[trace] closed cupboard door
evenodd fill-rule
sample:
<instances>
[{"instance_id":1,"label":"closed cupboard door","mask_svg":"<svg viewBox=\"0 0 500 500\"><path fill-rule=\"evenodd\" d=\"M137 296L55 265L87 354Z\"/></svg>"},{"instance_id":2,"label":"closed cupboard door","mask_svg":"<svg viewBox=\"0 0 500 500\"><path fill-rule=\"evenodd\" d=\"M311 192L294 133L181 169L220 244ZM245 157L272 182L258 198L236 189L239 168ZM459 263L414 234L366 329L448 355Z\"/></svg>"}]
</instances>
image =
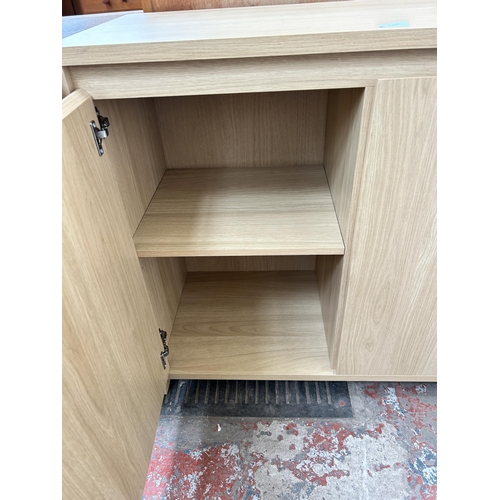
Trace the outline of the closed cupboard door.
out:
<instances>
[{"instance_id":1,"label":"closed cupboard door","mask_svg":"<svg viewBox=\"0 0 500 500\"><path fill-rule=\"evenodd\" d=\"M167 377L159 356L162 346L157 322L149 298L140 263L136 253L119 189L111 168L112 157L109 153L99 157L90 128L90 121L97 121L93 100L86 92L79 90L64 98L62 123L63 141L63 435L63 499L137 499L141 497L151 453Z\"/></svg>"},{"instance_id":2,"label":"closed cupboard door","mask_svg":"<svg viewBox=\"0 0 500 500\"><path fill-rule=\"evenodd\" d=\"M406 379L433 380L436 376L436 310L437 304L436 281L437 241L436 230L436 78L411 78L413 79L381 80L376 86L369 134L366 149L353 236L346 303L338 356L337 373L360 376L373 375Z\"/></svg>"}]
</instances>

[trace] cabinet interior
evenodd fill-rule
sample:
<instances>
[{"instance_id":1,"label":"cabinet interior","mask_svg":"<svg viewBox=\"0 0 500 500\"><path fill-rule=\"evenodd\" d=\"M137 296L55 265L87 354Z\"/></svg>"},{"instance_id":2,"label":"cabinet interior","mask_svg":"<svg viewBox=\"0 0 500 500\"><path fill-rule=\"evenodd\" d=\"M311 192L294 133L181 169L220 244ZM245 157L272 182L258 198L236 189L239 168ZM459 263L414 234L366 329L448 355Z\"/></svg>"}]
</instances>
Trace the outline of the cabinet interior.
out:
<instances>
[{"instance_id":1,"label":"cabinet interior","mask_svg":"<svg viewBox=\"0 0 500 500\"><path fill-rule=\"evenodd\" d=\"M117 157L123 169L117 179L153 308L169 336L169 373L172 378L281 379L328 379L335 376L335 345L341 332L336 330L345 260L348 252L356 169L362 141L361 117L365 106L365 88L344 89L152 98L95 101L102 115L110 116L110 135L105 144L106 153ZM114 144L113 135L126 139Z\"/></svg>"}]
</instances>

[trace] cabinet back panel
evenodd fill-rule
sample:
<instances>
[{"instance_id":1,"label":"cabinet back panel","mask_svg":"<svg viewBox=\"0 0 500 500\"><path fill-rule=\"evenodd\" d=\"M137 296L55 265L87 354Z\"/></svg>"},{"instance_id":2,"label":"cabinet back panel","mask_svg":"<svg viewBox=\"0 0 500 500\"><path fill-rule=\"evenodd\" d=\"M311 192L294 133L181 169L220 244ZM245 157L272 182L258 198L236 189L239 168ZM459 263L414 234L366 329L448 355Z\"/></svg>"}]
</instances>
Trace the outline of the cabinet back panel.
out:
<instances>
[{"instance_id":1,"label":"cabinet back panel","mask_svg":"<svg viewBox=\"0 0 500 500\"><path fill-rule=\"evenodd\" d=\"M224 257L186 257L187 272L194 272L217 271L219 272L228 271L290 271L307 270L311 271L315 270L316 255L306 255L304 256L266 256Z\"/></svg>"},{"instance_id":2,"label":"cabinet back panel","mask_svg":"<svg viewBox=\"0 0 500 500\"><path fill-rule=\"evenodd\" d=\"M323 164L324 138L325 134L327 90L219 95L156 98L159 124L167 168L224 167L264 167Z\"/></svg>"}]
</instances>

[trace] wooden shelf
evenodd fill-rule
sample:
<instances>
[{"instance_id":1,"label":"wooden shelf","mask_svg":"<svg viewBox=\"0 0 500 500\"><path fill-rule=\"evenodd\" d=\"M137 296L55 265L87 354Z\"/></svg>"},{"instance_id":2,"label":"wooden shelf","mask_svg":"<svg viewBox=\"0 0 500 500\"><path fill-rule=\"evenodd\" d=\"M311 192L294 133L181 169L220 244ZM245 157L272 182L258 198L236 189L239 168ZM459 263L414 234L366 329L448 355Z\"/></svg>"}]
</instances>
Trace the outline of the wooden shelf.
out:
<instances>
[{"instance_id":1,"label":"wooden shelf","mask_svg":"<svg viewBox=\"0 0 500 500\"><path fill-rule=\"evenodd\" d=\"M280 272L222 272L188 273L169 342L170 352L169 358L170 376L176 378L276 380L280 379L297 380L327 380L335 378L334 371L330 368L315 271L284 271Z\"/></svg>"},{"instance_id":2,"label":"wooden shelf","mask_svg":"<svg viewBox=\"0 0 500 500\"><path fill-rule=\"evenodd\" d=\"M134 236L138 257L215 256L274 255L331 255L344 253L344 245L323 166L302 166L298 167L257 168L208 168L167 170Z\"/></svg>"}]
</instances>

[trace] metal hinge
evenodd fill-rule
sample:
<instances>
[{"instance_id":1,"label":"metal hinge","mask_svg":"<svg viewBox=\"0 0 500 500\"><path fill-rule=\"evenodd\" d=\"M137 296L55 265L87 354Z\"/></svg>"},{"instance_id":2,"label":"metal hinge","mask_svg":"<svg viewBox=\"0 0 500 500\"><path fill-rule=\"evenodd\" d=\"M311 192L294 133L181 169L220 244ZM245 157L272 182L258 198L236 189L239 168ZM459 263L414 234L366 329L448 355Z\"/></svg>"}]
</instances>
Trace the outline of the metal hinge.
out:
<instances>
[{"instance_id":1,"label":"metal hinge","mask_svg":"<svg viewBox=\"0 0 500 500\"><path fill-rule=\"evenodd\" d=\"M90 123L90 126L94 139L99 156L103 156L104 152L102 145L102 140L108 137L109 133L108 128L110 124L108 118L102 116L96 106L95 109L99 123L99 128L93 119Z\"/></svg>"},{"instance_id":2,"label":"metal hinge","mask_svg":"<svg viewBox=\"0 0 500 500\"><path fill-rule=\"evenodd\" d=\"M166 369L166 364L165 357L167 357L169 353L169 349L167 343L167 332L163 330L159 329L159 331L163 346L164 350L160 353L160 357L162 362L163 368Z\"/></svg>"}]
</instances>

